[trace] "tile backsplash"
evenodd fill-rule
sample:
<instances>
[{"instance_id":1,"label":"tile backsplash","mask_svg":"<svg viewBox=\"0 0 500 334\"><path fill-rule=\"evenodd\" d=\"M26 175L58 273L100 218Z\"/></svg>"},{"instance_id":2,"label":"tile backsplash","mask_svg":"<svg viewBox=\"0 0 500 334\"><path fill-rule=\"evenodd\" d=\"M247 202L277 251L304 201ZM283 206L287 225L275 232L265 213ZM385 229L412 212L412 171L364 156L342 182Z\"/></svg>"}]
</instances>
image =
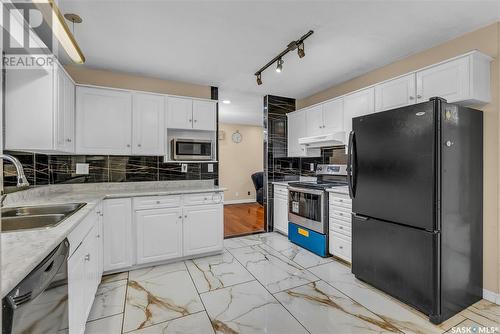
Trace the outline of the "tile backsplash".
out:
<instances>
[{"instance_id":1,"label":"tile backsplash","mask_svg":"<svg viewBox=\"0 0 500 334\"><path fill-rule=\"evenodd\" d=\"M175 180L204 180L213 179L215 184L218 184L218 163L212 163L214 172L208 172L208 163L189 163L187 173L181 172L181 163L162 163L163 158L158 156L118 156L96 155L50 155L7 151L5 153L14 155L21 161L30 184L36 186L52 184L66 184L112 182L168 181ZM12 164L4 162L4 187L15 186L16 182L16 173ZM89 173L84 175L76 174L76 163L89 163Z\"/></svg>"}]
</instances>

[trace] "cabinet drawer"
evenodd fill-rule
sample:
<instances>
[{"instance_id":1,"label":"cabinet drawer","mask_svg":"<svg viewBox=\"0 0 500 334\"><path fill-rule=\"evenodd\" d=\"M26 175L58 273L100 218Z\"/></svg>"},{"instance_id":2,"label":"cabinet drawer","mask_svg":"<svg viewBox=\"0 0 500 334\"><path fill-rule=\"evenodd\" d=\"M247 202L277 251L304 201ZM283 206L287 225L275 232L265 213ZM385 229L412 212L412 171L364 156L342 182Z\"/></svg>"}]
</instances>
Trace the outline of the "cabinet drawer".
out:
<instances>
[{"instance_id":1,"label":"cabinet drawer","mask_svg":"<svg viewBox=\"0 0 500 334\"><path fill-rule=\"evenodd\" d=\"M288 188L283 186L276 186L275 184L274 188L274 192L275 196L278 194L288 196Z\"/></svg>"},{"instance_id":2,"label":"cabinet drawer","mask_svg":"<svg viewBox=\"0 0 500 334\"><path fill-rule=\"evenodd\" d=\"M75 228L68 236L67 238L70 244L69 251L69 256L71 256L83 241L89 232L96 224L97 218L93 209Z\"/></svg>"},{"instance_id":3,"label":"cabinet drawer","mask_svg":"<svg viewBox=\"0 0 500 334\"><path fill-rule=\"evenodd\" d=\"M346 226L342 223L343 224L339 224L338 221L331 220L329 224L330 233L332 231L336 233L338 233L350 238L352 234L351 227Z\"/></svg>"},{"instance_id":4,"label":"cabinet drawer","mask_svg":"<svg viewBox=\"0 0 500 334\"><path fill-rule=\"evenodd\" d=\"M329 211L330 218L332 218L345 221L347 222L351 222L351 214L352 213L341 210L338 210L336 207L335 209Z\"/></svg>"},{"instance_id":5,"label":"cabinet drawer","mask_svg":"<svg viewBox=\"0 0 500 334\"><path fill-rule=\"evenodd\" d=\"M181 205L181 195L174 195L172 196L155 196L141 197L137 197L133 199L133 206L134 210L150 209L157 208L161 208L176 207Z\"/></svg>"},{"instance_id":6,"label":"cabinet drawer","mask_svg":"<svg viewBox=\"0 0 500 334\"><path fill-rule=\"evenodd\" d=\"M351 242L350 238L341 235L334 232L331 232L329 236L329 250L331 254L349 262L351 262Z\"/></svg>"},{"instance_id":7,"label":"cabinet drawer","mask_svg":"<svg viewBox=\"0 0 500 334\"><path fill-rule=\"evenodd\" d=\"M195 205L212 204L216 204L223 203L223 195L224 194L220 193L211 192L209 193L190 194L184 196L184 205Z\"/></svg>"},{"instance_id":8,"label":"cabinet drawer","mask_svg":"<svg viewBox=\"0 0 500 334\"><path fill-rule=\"evenodd\" d=\"M335 223L335 224L344 226L350 229L352 228L352 223L351 221L347 221L333 218L334 217L330 217L329 220L329 222L330 224Z\"/></svg>"},{"instance_id":9,"label":"cabinet drawer","mask_svg":"<svg viewBox=\"0 0 500 334\"><path fill-rule=\"evenodd\" d=\"M352 208L352 200L346 196L347 197L340 196L339 194L335 194L335 195L330 194L329 200L329 204L331 205L343 207L348 208L350 211Z\"/></svg>"},{"instance_id":10,"label":"cabinet drawer","mask_svg":"<svg viewBox=\"0 0 500 334\"><path fill-rule=\"evenodd\" d=\"M351 214L352 210L353 209L349 207L345 207L336 205L329 205L329 211L331 212L335 211L345 213L349 215Z\"/></svg>"}]
</instances>

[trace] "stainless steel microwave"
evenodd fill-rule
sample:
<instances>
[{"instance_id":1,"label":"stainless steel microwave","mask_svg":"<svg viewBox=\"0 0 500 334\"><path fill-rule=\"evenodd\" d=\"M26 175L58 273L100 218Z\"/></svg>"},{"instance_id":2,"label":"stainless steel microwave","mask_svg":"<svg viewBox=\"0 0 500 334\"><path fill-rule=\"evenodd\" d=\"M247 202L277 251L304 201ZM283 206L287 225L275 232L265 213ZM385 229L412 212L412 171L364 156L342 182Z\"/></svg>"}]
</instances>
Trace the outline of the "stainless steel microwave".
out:
<instances>
[{"instance_id":1,"label":"stainless steel microwave","mask_svg":"<svg viewBox=\"0 0 500 334\"><path fill-rule=\"evenodd\" d=\"M213 143L211 140L193 139L177 138L171 139L171 152L173 160L212 160L212 147Z\"/></svg>"}]
</instances>

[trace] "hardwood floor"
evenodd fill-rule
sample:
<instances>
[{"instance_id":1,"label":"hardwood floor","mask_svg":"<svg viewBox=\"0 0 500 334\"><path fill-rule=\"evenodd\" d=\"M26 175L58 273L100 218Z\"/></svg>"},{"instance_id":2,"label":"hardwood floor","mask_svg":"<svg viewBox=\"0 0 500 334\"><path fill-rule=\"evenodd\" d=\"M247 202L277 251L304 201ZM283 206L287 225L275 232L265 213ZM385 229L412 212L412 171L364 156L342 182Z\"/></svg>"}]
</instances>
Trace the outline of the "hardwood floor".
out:
<instances>
[{"instance_id":1,"label":"hardwood floor","mask_svg":"<svg viewBox=\"0 0 500 334\"><path fill-rule=\"evenodd\" d=\"M264 231L264 210L262 206L257 203L250 203L246 204L236 204L224 205L224 236L226 237L260 231Z\"/></svg>"}]
</instances>

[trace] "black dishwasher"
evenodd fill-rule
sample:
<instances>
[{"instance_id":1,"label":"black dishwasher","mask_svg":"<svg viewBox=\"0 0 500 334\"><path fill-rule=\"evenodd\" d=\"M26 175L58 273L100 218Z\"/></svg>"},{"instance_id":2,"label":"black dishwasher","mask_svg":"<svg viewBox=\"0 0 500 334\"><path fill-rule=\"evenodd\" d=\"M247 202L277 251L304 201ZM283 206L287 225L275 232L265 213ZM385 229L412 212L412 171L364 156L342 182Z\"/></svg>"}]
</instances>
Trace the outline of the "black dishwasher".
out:
<instances>
[{"instance_id":1,"label":"black dishwasher","mask_svg":"<svg viewBox=\"0 0 500 334\"><path fill-rule=\"evenodd\" d=\"M69 250L69 241L66 239L60 244L10 292L2 299L2 316L3 320L2 329L2 334L16 334L20 333L31 334L41 334L56 333L61 329L68 328L68 293L67 270L67 262Z\"/></svg>"}]
</instances>

